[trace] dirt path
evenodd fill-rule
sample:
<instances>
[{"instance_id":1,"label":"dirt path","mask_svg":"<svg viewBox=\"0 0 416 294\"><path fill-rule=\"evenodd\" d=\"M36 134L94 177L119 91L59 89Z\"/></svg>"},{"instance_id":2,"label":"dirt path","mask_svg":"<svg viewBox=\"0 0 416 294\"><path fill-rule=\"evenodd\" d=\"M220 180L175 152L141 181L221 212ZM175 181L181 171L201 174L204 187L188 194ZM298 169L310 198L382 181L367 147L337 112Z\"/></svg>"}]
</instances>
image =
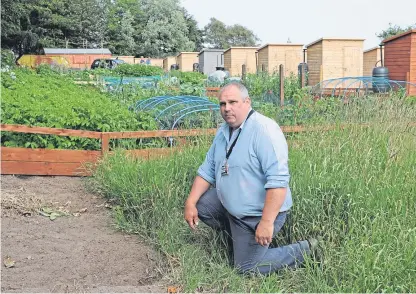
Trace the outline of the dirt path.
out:
<instances>
[{"instance_id":1,"label":"dirt path","mask_svg":"<svg viewBox=\"0 0 416 294\"><path fill-rule=\"evenodd\" d=\"M123 234L114 228L112 218L104 200L85 191L84 184L80 178L60 177L25 177L1 176L2 213L1 222L1 251L2 255L1 276L1 292L110 292L114 293L129 292L167 292L161 281L157 266L157 255L141 242L137 236ZM47 216L54 212L60 214L54 221ZM44 211L44 217L35 211L39 209Z\"/></svg>"}]
</instances>

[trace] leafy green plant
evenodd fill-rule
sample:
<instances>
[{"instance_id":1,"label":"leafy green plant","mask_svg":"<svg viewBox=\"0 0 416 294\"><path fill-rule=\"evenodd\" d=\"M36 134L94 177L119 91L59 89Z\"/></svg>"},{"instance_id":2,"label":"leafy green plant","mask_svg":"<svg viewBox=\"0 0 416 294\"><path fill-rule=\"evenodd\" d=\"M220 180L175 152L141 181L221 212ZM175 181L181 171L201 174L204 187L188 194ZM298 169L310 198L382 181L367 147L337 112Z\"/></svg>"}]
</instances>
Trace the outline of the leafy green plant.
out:
<instances>
[{"instance_id":1,"label":"leafy green plant","mask_svg":"<svg viewBox=\"0 0 416 294\"><path fill-rule=\"evenodd\" d=\"M15 69L15 77L9 72L2 72L2 93L3 99L1 107L2 113L1 122L8 124L21 124L31 126L42 126L80 130L103 131L119 131L155 129L157 127L151 115L141 113L137 114L129 111L125 105L103 93L91 85L80 86L75 84L70 76L61 74L41 67L36 71L25 69ZM95 139L54 136L3 132L1 140L3 146L15 146L40 148L90 149L95 150L100 148L100 143Z\"/></svg>"},{"instance_id":2,"label":"leafy green plant","mask_svg":"<svg viewBox=\"0 0 416 294\"><path fill-rule=\"evenodd\" d=\"M203 74L198 72L186 72L176 71L172 71L168 74L172 77L177 77L180 82L180 84L189 84L197 86L203 86L206 75Z\"/></svg>"},{"instance_id":3,"label":"leafy green plant","mask_svg":"<svg viewBox=\"0 0 416 294\"><path fill-rule=\"evenodd\" d=\"M1 67L3 68L7 67L5 66L11 67L15 66L15 57L12 51L7 49L1 49Z\"/></svg>"},{"instance_id":4,"label":"leafy green plant","mask_svg":"<svg viewBox=\"0 0 416 294\"><path fill-rule=\"evenodd\" d=\"M126 76L142 77L147 76L152 76L163 75L164 73L163 69L159 67L155 66L140 64L130 64L124 63L126 64L121 64L116 67L113 71L115 73L119 75Z\"/></svg>"},{"instance_id":5,"label":"leafy green plant","mask_svg":"<svg viewBox=\"0 0 416 294\"><path fill-rule=\"evenodd\" d=\"M278 73L274 73L270 74L266 72L260 72L256 74L247 74L246 78L242 82L247 88L250 94L250 97L256 101L269 102L275 103L276 105L280 104L280 77ZM300 84L299 80L297 76L293 74L289 76L284 78L284 86L285 100L290 100L294 99L296 95L304 94L304 90L300 88Z\"/></svg>"}]
</instances>

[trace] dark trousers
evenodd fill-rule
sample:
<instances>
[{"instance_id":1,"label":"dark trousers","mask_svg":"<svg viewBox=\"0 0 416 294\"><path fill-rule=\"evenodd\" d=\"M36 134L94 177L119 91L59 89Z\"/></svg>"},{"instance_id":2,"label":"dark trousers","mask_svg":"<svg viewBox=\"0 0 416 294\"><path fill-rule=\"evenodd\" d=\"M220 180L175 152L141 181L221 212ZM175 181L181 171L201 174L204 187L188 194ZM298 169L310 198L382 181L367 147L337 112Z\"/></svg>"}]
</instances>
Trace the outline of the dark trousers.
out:
<instances>
[{"instance_id":1,"label":"dark trousers","mask_svg":"<svg viewBox=\"0 0 416 294\"><path fill-rule=\"evenodd\" d=\"M260 216L248 216L239 219L229 214L222 205L218 197L215 189L210 189L203 194L197 204L198 213L199 219L212 228L228 232L232 243L234 266L241 273L254 272L258 272L262 274L267 274L286 267L294 267L304 261L304 254L310 254L309 246L307 241L302 241L293 244L275 248L259 245L255 240L255 234L256 228L261 218ZM273 238L280 231L285 223L287 212L280 212L277 217L274 223L274 227Z\"/></svg>"}]
</instances>

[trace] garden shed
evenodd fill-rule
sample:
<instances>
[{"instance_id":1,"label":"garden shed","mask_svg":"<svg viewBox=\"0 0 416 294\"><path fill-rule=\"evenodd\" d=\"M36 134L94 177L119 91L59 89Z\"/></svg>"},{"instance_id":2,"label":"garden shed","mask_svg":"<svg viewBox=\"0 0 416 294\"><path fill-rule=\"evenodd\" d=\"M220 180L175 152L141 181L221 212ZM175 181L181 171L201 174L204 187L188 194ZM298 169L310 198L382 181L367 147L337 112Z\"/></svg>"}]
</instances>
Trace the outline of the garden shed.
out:
<instances>
[{"instance_id":1,"label":"garden shed","mask_svg":"<svg viewBox=\"0 0 416 294\"><path fill-rule=\"evenodd\" d=\"M380 47L375 47L364 51L363 56L363 75L366 76L372 76L372 72L374 67L377 67L382 66L381 57L381 51Z\"/></svg>"},{"instance_id":2,"label":"garden shed","mask_svg":"<svg viewBox=\"0 0 416 294\"><path fill-rule=\"evenodd\" d=\"M266 71L269 73L278 72L280 64L284 65L285 72L285 76L288 76L292 73L297 74L298 68L299 63L303 62L303 44L293 44L289 43L287 44L267 44L258 49L258 71Z\"/></svg>"},{"instance_id":3,"label":"garden shed","mask_svg":"<svg viewBox=\"0 0 416 294\"><path fill-rule=\"evenodd\" d=\"M112 56L110 50L105 48L97 49L78 49L56 48L44 48L43 52L45 56L61 56L66 58L70 64L70 68L77 69L88 69L91 65L94 60L100 58L111 58Z\"/></svg>"},{"instance_id":4,"label":"garden shed","mask_svg":"<svg viewBox=\"0 0 416 294\"><path fill-rule=\"evenodd\" d=\"M206 49L201 50L198 55L199 61L199 71L204 74L208 75L215 71L216 71L216 67L222 67L224 66L223 57L224 50L222 49L210 49L204 48Z\"/></svg>"},{"instance_id":5,"label":"garden shed","mask_svg":"<svg viewBox=\"0 0 416 294\"><path fill-rule=\"evenodd\" d=\"M169 56L171 57L167 57L163 59L163 69L166 71L170 71L171 66L172 64L176 64L176 57L174 56Z\"/></svg>"},{"instance_id":6,"label":"garden shed","mask_svg":"<svg viewBox=\"0 0 416 294\"><path fill-rule=\"evenodd\" d=\"M160 67L163 68L163 59L161 58L151 58L151 65L154 66Z\"/></svg>"},{"instance_id":7,"label":"garden shed","mask_svg":"<svg viewBox=\"0 0 416 294\"><path fill-rule=\"evenodd\" d=\"M178 66L179 66L179 70L185 72L189 72L193 71L193 65L194 63L198 63L198 52L180 52L177 56L176 58Z\"/></svg>"},{"instance_id":8,"label":"garden shed","mask_svg":"<svg viewBox=\"0 0 416 294\"><path fill-rule=\"evenodd\" d=\"M400 34L384 40L384 66L388 68L389 72L389 79L396 80L405 81L416 84L416 29L414 29L401 34ZM416 95L416 86L408 86L408 95Z\"/></svg>"},{"instance_id":9,"label":"garden shed","mask_svg":"<svg viewBox=\"0 0 416 294\"><path fill-rule=\"evenodd\" d=\"M363 75L363 47L364 39L338 38L322 38L307 45L307 56L309 72L308 84L313 86L324 80L347 77L355 77ZM339 84L341 88L343 85Z\"/></svg>"},{"instance_id":10,"label":"garden shed","mask_svg":"<svg viewBox=\"0 0 416 294\"><path fill-rule=\"evenodd\" d=\"M256 47L231 47L224 52L224 65L225 69L229 71L231 76L242 76L242 65L246 65L246 73L256 73L256 56L258 48Z\"/></svg>"}]
</instances>

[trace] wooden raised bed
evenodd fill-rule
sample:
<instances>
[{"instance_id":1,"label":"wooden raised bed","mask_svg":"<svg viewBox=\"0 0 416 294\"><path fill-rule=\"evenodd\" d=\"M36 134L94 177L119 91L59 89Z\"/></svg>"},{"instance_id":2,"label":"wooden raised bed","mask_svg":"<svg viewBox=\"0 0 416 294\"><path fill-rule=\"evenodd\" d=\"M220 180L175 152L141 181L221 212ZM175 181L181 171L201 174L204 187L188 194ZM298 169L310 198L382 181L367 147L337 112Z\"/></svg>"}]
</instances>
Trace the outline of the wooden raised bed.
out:
<instances>
[{"instance_id":1,"label":"wooden raised bed","mask_svg":"<svg viewBox=\"0 0 416 294\"><path fill-rule=\"evenodd\" d=\"M134 138L171 137L176 137L195 136L205 134L211 135L215 134L216 129L200 130L166 131L147 131L125 132L98 132L64 129L58 129L42 127L30 127L22 125L9 125L1 124L2 131L8 131L24 133L44 134L62 136L71 136L97 139L101 140L101 151L74 150L52 149L38 149L7 147L1 147L1 174L37 175L76 176L90 176L90 169L86 169L86 165L94 165L105 153L109 152L109 139ZM171 153L175 148L153 148L151 149L128 150L125 152L144 159L161 156L165 156Z\"/></svg>"}]
</instances>

